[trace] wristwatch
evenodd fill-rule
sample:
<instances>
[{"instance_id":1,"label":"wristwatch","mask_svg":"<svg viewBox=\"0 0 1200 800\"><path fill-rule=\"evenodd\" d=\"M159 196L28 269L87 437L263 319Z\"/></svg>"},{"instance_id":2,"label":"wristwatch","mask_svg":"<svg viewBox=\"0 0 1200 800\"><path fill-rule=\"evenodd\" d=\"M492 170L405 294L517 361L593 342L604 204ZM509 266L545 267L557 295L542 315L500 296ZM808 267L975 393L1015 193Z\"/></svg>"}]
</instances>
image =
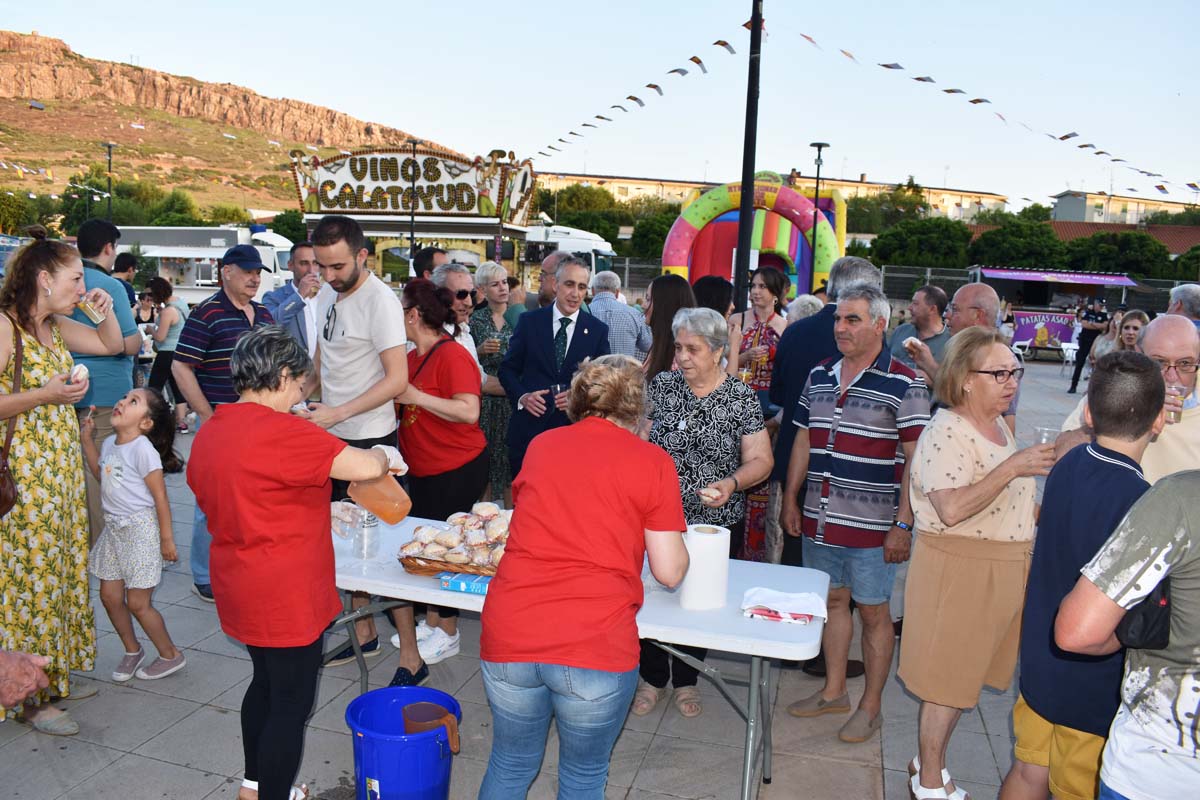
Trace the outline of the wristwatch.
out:
<instances>
[{"instance_id":1,"label":"wristwatch","mask_svg":"<svg viewBox=\"0 0 1200 800\"><path fill-rule=\"evenodd\" d=\"M900 521L894 522L894 526L903 530L912 534L913 530L913 525Z\"/></svg>"}]
</instances>

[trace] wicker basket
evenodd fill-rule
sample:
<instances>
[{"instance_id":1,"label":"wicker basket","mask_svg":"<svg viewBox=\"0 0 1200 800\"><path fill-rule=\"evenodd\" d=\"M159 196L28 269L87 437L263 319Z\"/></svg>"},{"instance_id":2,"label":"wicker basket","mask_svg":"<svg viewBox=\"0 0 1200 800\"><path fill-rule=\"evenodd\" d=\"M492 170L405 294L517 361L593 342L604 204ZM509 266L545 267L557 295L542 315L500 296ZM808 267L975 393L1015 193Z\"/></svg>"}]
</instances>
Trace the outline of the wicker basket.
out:
<instances>
[{"instance_id":1,"label":"wicker basket","mask_svg":"<svg viewBox=\"0 0 1200 800\"><path fill-rule=\"evenodd\" d=\"M400 556L399 561L406 572L420 576L435 576L443 572L491 576L496 575L496 566L477 566L469 564L459 564L411 556Z\"/></svg>"}]
</instances>

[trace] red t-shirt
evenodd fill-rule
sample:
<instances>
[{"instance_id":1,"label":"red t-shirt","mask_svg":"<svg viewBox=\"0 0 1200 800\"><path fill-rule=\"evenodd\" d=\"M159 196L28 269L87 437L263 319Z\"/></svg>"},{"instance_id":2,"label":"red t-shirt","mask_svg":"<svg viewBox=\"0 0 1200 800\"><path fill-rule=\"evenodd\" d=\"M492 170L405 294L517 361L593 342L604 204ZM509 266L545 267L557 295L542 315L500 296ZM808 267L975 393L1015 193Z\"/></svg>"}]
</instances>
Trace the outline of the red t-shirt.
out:
<instances>
[{"instance_id":1,"label":"red t-shirt","mask_svg":"<svg viewBox=\"0 0 1200 800\"><path fill-rule=\"evenodd\" d=\"M409 474L418 477L437 475L459 468L477 457L486 447L486 440L478 423L471 424L451 422L415 405L404 405L398 428L400 449L409 467ZM479 367L468 351L456 342L449 341L419 357L415 349L408 352L408 372L411 385L428 394L445 399L461 394L481 395L481 375Z\"/></svg>"},{"instance_id":2,"label":"red t-shirt","mask_svg":"<svg viewBox=\"0 0 1200 800\"><path fill-rule=\"evenodd\" d=\"M643 602L641 573L645 551L644 530L683 531L685 525L677 473L670 455L607 420L587 417L575 424L541 433L529 445L521 472L513 484L514 507L506 553L490 586L482 617L481 658L495 662L539 662L615 672L632 670L640 661L636 614Z\"/></svg>"},{"instance_id":3,"label":"red t-shirt","mask_svg":"<svg viewBox=\"0 0 1200 800\"><path fill-rule=\"evenodd\" d=\"M221 405L195 436L187 470L187 481L207 518L212 540L210 558L213 591L223 631L244 644L264 647L292 647L308 645L317 639L343 607L336 589L330 510L332 461L348 445L310 422L251 402Z\"/></svg>"}]
</instances>

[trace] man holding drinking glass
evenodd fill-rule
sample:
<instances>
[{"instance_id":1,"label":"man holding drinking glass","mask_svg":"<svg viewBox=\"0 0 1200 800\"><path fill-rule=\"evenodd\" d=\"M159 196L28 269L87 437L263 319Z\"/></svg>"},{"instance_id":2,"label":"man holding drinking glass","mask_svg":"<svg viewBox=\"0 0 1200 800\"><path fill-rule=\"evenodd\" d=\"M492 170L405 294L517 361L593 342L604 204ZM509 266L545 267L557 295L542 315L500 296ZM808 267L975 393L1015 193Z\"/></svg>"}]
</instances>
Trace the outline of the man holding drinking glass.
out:
<instances>
[{"instance_id":1,"label":"man holding drinking glass","mask_svg":"<svg viewBox=\"0 0 1200 800\"><path fill-rule=\"evenodd\" d=\"M1148 446L1142 462L1145 478L1152 485L1165 476L1200 466L1200 400L1196 392L1197 366L1200 361L1200 334L1189 319L1178 315L1159 315L1143 330L1142 351L1160 366L1167 389L1165 403L1168 425ZM1092 431L1082 424L1082 402L1063 423L1063 434L1056 440L1056 456L1060 457L1078 444L1091 440Z\"/></svg>"}]
</instances>

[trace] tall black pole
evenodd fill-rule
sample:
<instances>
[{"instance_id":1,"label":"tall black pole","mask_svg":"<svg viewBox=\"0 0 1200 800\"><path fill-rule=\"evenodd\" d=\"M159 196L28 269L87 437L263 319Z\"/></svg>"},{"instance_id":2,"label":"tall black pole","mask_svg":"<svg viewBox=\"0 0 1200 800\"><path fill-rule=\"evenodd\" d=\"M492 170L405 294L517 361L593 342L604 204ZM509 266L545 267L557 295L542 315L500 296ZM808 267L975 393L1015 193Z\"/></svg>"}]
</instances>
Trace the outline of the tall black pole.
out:
<instances>
[{"instance_id":1,"label":"tall black pole","mask_svg":"<svg viewBox=\"0 0 1200 800\"><path fill-rule=\"evenodd\" d=\"M115 145L109 142L104 145L107 150L107 162L108 166L107 173L107 189L108 193L107 204L107 219L110 223L112 219L112 151Z\"/></svg>"},{"instance_id":2,"label":"tall black pole","mask_svg":"<svg viewBox=\"0 0 1200 800\"><path fill-rule=\"evenodd\" d=\"M410 250L409 254L410 274L411 277L417 277L412 269L412 263L416 253L415 242L415 213L417 201L416 182L416 177L419 172L419 168L416 168L416 149L421 140L411 138L406 141L412 147L412 155L415 166L411 183L411 188L412 194L410 208Z\"/></svg>"},{"instance_id":3,"label":"tall black pole","mask_svg":"<svg viewBox=\"0 0 1200 800\"><path fill-rule=\"evenodd\" d=\"M745 310L752 233L754 225L754 182L756 143L761 57L763 0L752 0L751 36L748 77L743 158L737 248L734 272L734 302L736 311L741 312Z\"/></svg>"},{"instance_id":4,"label":"tall black pole","mask_svg":"<svg viewBox=\"0 0 1200 800\"><path fill-rule=\"evenodd\" d=\"M814 142L809 145L817 149L817 155L815 160L816 172L813 203L814 207L811 243L812 259L810 270L810 291L815 290L815 267L818 239L818 223L820 214L819 209L820 171L823 162L821 156L822 150L831 145L823 142Z\"/></svg>"}]
</instances>

